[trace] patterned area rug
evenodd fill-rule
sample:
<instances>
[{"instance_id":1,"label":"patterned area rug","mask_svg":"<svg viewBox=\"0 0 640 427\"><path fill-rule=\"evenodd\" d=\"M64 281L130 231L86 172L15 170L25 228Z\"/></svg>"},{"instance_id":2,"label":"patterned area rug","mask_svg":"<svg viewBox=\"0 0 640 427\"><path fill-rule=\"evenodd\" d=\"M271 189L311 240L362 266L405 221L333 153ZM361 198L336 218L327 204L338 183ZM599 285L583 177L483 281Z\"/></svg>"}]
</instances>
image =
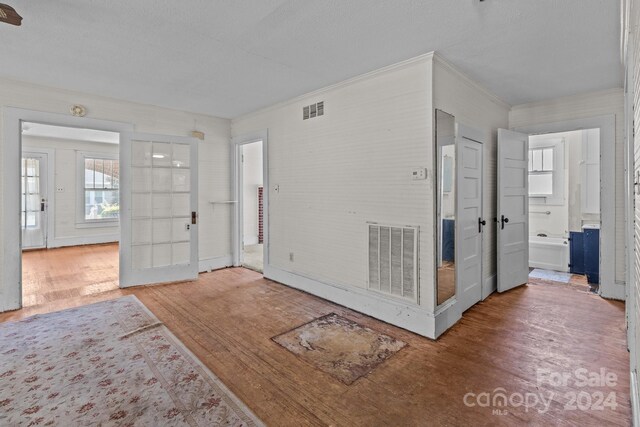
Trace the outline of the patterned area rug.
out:
<instances>
[{"instance_id":1,"label":"patterned area rug","mask_svg":"<svg viewBox=\"0 0 640 427\"><path fill-rule=\"evenodd\" d=\"M346 384L350 385L359 378L367 374L384 361L406 346L406 343L375 331L336 314L331 313L271 339L302 359Z\"/></svg>"},{"instance_id":2,"label":"patterned area rug","mask_svg":"<svg viewBox=\"0 0 640 427\"><path fill-rule=\"evenodd\" d=\"M134 296L127 297L29 318L22 321L0 324L0 425L51 426L93 425L206 426L254 426L262 423Z\"/></svg>"}]
</instances>

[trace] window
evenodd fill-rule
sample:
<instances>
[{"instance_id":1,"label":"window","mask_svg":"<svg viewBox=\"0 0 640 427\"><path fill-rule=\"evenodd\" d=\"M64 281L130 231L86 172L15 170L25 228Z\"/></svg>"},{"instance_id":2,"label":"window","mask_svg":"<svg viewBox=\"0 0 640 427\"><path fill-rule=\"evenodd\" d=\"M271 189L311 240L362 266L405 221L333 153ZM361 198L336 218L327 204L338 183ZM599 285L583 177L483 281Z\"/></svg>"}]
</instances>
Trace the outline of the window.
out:
<instances>
[{"instance_id":1,"label":"window","mask_svg":"<svg viewBox=\"0 0 640 427\"><path fill-rule=\"evenodd\" d=\"M552 196L554 187L554 148L534 148L529 150L529 163L528 167L529 173L529 196Z\"/></svg>"},{"instance_id":2,"label":"window","mask_svg":"<svg viewBox=\"0 0 640 427\"><path fill-rule=\"evenodd\" d=\"M565 143L564 138L551 135L536 135L529 138L528 164L529 200L529 204L549 205L564 205L564 200L565 166L564 155Z\"/></svg>"},{"instance_id":3,"label":"window","mask_svg":"<svg viewBox=\"0 0 640 427\"><path fill-rule=\"evenodd\" d=\"M115 221L119 220L119 160L111 158L83 155L82 168L81 174L83 178L83 192L82 196L83 216L82 220L85 222L94 222Z\"/></svg>"}]
</instances>

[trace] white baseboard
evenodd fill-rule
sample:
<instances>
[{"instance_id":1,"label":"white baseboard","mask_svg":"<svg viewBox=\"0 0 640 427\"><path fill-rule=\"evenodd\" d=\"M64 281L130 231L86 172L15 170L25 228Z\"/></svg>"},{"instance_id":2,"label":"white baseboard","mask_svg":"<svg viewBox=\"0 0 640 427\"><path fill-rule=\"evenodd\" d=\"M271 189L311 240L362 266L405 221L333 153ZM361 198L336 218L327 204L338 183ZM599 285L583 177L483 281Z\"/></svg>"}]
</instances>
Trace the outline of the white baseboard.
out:
<instances>
[{"instance_id":1,"label":"white baseboard","mask_svg":"<svg viewBox=\"0 0 640 427\"><path fill-rule=\"evenodd\" d=\"M484 301L488 296L497 291L497 276L498 275L494 274L488 278L484 280L482 287L482 293L481 297Z\"/></svg>"},{"instance_id":2,"label":"white baseboard","mask_svg":"<svg viewBox=\"0 0 640 427\"><path fill-rule=\"evenodd\" d=\"M437 338L461 319L462 315L459 304L457 302L456 298L451 298L443 307L439 307L435 315L435 320L434 337Z\"/></svg>"},{"instance_id":3,"label":"white baseboard","mask_svg":"<svg viewBox=\"0 0 640 427\"><path fill-rule=\"evenodd\" d=\"M640 427L640 398L639 393L640 393L637 373L634 369L630 374L630 389L631 387L630 395L632 414L632 422L634 427Z\"/></svg>"},{"instance_id":4,"label":"white baseboard","mask_svg":"<svg viewBox=\"0 0 640 427\"><path fill-rule=\"evenodd\" d=\"M207 272L232 266L232 258L231 254L226 256L223 256L204 259L199 260L199 272Z\"/></svg>"},{"instance_id":5,"label":"white baseboard","mask_svg":"<svg viewBox=\"0 0 640 427\"><path fill-rule=\"evenodd\" d=\"M64 237L54 238L50 239L47 243L47 248L52 248L85 245L118 242L120 238L119 232L114 234L108 234L91 236L73 237Z\"/></svg>"},{"instance_id":6,"label":"white baseboard","mask_svg":"<svg viewBox=\"0 0 640 427\"><path fill-rule=\"evenodd\" d=\"M348 288L334 284L325 283L267 265L264 270L264 276L269 279L309 293L362 313L429 338L435 339L435 316L427 310L419 306L390 298L359 288Z\"/></svg>"},{"instance_id":7,"label":"white baseboard","mask_svg":"<svg viewBox=\"0 0 640 427\"><path fill-rule=\"evenodd\" d=\"M626 299L626 287L625 283L621 282L615 282L614 284L608 285L603 286L601 282L599 289L599 295L604 298L625 301Z\"/></svg>"}]
</instances>

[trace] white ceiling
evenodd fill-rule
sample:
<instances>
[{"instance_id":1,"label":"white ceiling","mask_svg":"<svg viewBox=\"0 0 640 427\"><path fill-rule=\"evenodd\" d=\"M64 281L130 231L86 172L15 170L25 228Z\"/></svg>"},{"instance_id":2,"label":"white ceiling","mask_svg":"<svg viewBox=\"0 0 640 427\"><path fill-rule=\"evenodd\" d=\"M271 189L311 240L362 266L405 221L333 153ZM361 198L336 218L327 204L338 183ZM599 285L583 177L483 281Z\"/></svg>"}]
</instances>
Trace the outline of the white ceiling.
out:
<instances>
[{"instance_id":1,"label":"white ceiling","mask_svg":"<svg viewBox=\"0 0 640 427\"><path fill-rule=\"evenodd\" d=\"M516 104L623 85L619 56L619 1L611 0L331 0L98 0L7 0L24 18L22 28L0 24L1 55L0 76L144 103L231 118L378 68L434 50L509 103Z\"/></svg>"},{"instance_id":2,"label":"white ceiling","mask_svg":"<svg viewBox=\"0 0 640 427\"><path fill-rule=\"evenodd\" d=\"M98 130L58 126L27 122L22 123L22 135L27 136L46 137L59 139L83 141L104 143L115 144L119 144L120 134L115 132L111 132Z\"/></svg>"}]
</instances>

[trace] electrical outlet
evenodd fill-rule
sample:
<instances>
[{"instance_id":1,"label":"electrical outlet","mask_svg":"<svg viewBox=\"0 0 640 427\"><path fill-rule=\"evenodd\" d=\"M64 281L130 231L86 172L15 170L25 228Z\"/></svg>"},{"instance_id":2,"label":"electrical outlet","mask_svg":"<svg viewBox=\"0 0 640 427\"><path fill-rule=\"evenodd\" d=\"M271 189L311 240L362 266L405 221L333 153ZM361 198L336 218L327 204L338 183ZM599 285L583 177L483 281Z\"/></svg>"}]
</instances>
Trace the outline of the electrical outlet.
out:
<instances>
[{"instance_id":1,"label":"electrical outlet","mask_svg":"<svg viewBox=\"0 0 640 427\"><path fill-rule=\"evenodd\" d=\"M289 258L290 262L293 262L294 260L294 253L292 252L289 253Z\"/></svg>"},{"instance_id":2,"label":"electrical outlet","mask_svg":"<svg viewBox=\"0 0 640 427\"><path fill-rule=\"evenodd\" d=\"M60 193L64 192L64 187L57 187L56 190L56 192Z\"/></svg>"}]
</instances>

